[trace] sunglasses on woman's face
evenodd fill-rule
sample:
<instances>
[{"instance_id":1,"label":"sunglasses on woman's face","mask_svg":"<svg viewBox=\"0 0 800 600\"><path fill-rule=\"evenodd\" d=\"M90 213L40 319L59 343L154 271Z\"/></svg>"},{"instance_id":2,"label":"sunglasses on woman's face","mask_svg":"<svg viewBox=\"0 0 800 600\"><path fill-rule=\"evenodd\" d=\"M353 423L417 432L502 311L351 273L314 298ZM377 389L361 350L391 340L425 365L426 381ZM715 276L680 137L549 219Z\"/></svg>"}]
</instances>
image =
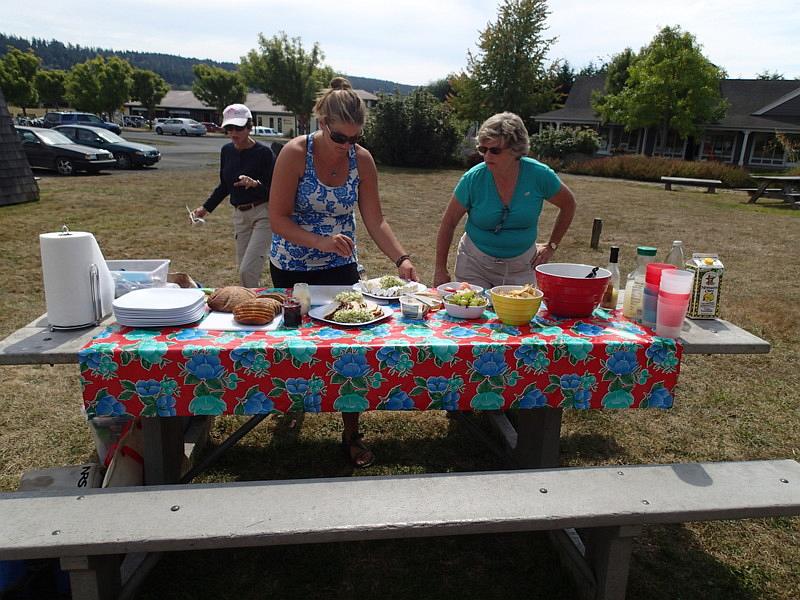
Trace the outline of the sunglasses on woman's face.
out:
<instances>
[{"instance_id":1,"label":"sunglasses on woman's face","mask_svg":"<svg viewBox=\"0 0 800 600\"><path fill-rule=\"evenodd\" d=\"M479 154L484 155L488 153L495 155L499 155L503 152L505 148L497 147L477 146L477 150Z\"/></svg>"},{"instance_id":2,"label":"sunglasses on woman's face","mask_svg":"<svg viewBox=\"0 0 800 600\"><path fill-rule=\"evenodd\" d=\"M224 129L226 133L230 133L234 131L239 132L240 132L246 129L246 127L242 126L232 125L228 125L224 127Z\"/></svg>"},{"instance_id":3,"label":"sunglasses on woman's face","mask_svg":"<svg viewBox=\"0 0 800 600\"><path fill-rule=\"evenodd\" d=\"M347 136L339 132L333 131L326 123L326 127L329 133L330 138L334 143L341 144L350 143L348 144L354 145L357 143L361 136L360 134L353 136Z\"/></svg>"}]
</instances>

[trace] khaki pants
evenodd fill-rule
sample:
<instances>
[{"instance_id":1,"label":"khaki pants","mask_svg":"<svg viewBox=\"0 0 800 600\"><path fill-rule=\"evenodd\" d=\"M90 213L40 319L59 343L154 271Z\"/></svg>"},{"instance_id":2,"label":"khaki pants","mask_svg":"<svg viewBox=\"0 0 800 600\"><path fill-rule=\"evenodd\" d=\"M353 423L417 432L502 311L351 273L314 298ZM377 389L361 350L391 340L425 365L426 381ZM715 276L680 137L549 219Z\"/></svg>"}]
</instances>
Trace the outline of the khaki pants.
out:
<instances>
[{"instance_id":1,"label":"khaki pants","mask_svg":"<svg viewBox=\"0 0 800 600\"><path fill-rule=\"evenodd\" d=\"M268 203L263 203L243 212L233 208L233 220L236 254L241 286L250 288L258 287L270 249L271 233L268 216Z\"/></svg>"},{"instance_id":2,"label":"khaki pants","mask_svg":"<svg viewBox=\"0 0 800 600\"><path fill-rule=\"evenodd\" d=\"M536 278L531 263L537 253L535 244L528 250L519 256L507 258L498 258L490 256L478 249L465 233L461 238L458 245L455 268L455 276L457 281L467 282L487 289L500 285L514 285L535 284Z\"/></svg>"}]
</instances>

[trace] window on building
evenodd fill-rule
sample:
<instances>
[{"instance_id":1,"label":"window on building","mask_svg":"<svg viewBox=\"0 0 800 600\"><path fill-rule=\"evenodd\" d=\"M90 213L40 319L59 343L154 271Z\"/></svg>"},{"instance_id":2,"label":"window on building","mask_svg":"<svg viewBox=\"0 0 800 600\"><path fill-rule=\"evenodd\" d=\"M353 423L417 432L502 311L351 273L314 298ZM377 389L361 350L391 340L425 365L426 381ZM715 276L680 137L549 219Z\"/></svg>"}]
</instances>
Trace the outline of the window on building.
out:
<instances>
[{"instance_id":1,"label":"window on building","mask_svg":"<svg viewBox=\"0 0 800 600\"><path fill-rule=\"evenodd\" d=\"M632 131L626 131L622 126L614 129L613 144L613 151L621 153L637 153L641 150L639 146L640 140L641 130L637 129Z\"/></svg>"},{"instance_id":2,"label":"window on building","mask_svg":"<svg viewBox=\"0 0 800 600\"><path fill-rule=\"evenodd\" d=\"M277 131L280 133L284 132L283 131L283 127L282 118L279 117L277 120Z\"/></svg>"},{"instance_id":3,"label":"window on building","mask_svg":"<svg viewBox=\"0 0 800 600\"><path fill-rule=\"evenodd\" d=\"M275 128L274 119L274 117L269 117L269 127L273 129Z\"/></svg>"},{"instance_id":4,"label":"window on building","mask_svg":"<svg viewBox=\"0 0 800 600\"><path fill-rule=\"evenodd\" d=\"M750 155L749 163L755 165L766 165L783 166L786 162L786 153L783 147L777 141L773 134L754 134L753 142Z\"/></svg>"},{"instance_id":5,"label":"window on building","mask_svg":"<svg viewBox=\"0 0 800 600\"><path fill-rule=\"evenodd\" d=\"M723 162L734 162L734 158L733 153L737 134L730 132L725 133L706 133L702 138L699 156L699 160L703 160Z\"/></svg>"},{"instance_id":6,"label":"window on building","mask_svg":"<svg viewBox=\"0 0 800 600\"><path fill-rule=\"evenodd\" d=\"M658 156L676 158L684 158L686 140L680 136L676 131L669 131L666 137L666 144L661 139L663 133L659 130L656 134L655 143L653 151L653 156Z\"/></svg>"}]
</instances>

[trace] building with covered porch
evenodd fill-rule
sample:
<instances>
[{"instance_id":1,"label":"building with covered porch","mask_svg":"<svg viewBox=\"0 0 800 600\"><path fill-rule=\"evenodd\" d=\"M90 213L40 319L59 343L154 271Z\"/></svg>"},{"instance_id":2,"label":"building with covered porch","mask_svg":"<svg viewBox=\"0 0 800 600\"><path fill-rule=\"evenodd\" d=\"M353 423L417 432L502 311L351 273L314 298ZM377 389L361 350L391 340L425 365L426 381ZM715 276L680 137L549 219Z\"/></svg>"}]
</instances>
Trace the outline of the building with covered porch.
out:
<instances>
[{"instance_id":1,"label":"building with covered porch","mask_svg":"<svg viewBox=\"0 0 800 600\"><path fill-rule=\"evenodd\" d=\"M778 142L777 135L782 134L791 139L800 138L800 80L763 80L725 79L720 82L721 95L729 104L726 114L719 122L706 124L698 138L683 138L675 132L669 132L665 141L661 140L661 131L656 128L645 128L627 131L619 124L603 123L599 115L591 107L592 92L603 92L605 76L591 76L576 79L563 108L534 116L540 130L549 127L588 127L596 130L603 141L598 155L606 155L631 153L694 160L714 160L752 168L783 168L798 164L791 151Z\"/></svg>"}]
</instances>

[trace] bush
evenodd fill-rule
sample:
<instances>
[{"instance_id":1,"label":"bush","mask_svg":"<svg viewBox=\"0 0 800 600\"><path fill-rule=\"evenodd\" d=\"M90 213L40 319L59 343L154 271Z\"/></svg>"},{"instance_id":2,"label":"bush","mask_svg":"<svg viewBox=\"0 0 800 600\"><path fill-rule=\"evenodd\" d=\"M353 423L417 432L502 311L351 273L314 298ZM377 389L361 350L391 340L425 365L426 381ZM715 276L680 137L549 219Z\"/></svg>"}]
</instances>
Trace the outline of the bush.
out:
<instances>
[{"instance_id":1,"label":"bush","mask_svg":"<svg viewBox=\"0 0 800 600\"><path fill-rule=\"evenodd\" d=\"M728 188L755 187L755 182L750 178L749 173L740 167L724 163L709 161L687 161L674 159L636 155L628 155L594 159L578 163L567 163L562 169L567 173L659 182L662 176L668 176L709 179L719 179Z\"/></svg>"},{"instance_id":2,"label":"bush","mask_svg":"<svg viewBox=\"0 0 800 600\"><path fill-rule=\"evenodd\" d=\"M563 127L559 129L551 128L545 129L540 133L530 136L531 152L535 156L547 158L563 158L568 155L578 153L589 155L593 155L600 146L601 141L597 133L592 129L587 129Z\"/></svg>"},{"instance_id":3,"label":"bush","mask_svg":"<svg viewBox=\"0 0 800 600\"><path fill-rule=\"evenodd\" d=\"M458 146L460 137L449 107L441 102L428 92L417 90L405 98L396 94L392 96L382 96L376 108L372 110L364 132L364 144L372 153L376 161L387 165L413 167L437 167L454 162L454 152Z\"/></svg>"}]
</instances>

